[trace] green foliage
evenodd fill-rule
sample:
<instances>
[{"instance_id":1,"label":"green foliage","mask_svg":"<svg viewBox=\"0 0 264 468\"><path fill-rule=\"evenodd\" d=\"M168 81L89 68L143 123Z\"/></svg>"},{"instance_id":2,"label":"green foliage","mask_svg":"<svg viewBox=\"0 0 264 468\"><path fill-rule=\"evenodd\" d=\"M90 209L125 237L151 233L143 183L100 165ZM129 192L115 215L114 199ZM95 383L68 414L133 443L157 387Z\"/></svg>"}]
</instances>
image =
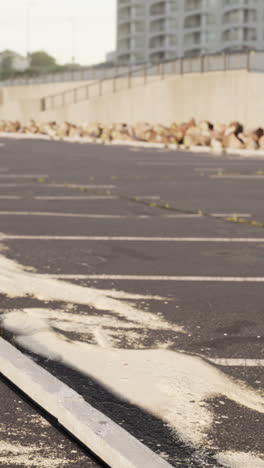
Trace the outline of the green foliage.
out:
<instances>
[{"instance_id":1,"label":"green foliage","mask_svg":"<svg viewBox=\"0 0 264 468\"><path fill-rule=\"evenodd\" d=\"M30 66L31 68L42 69L49 69L55 67L57 64L55 58L50 55L44 51L37 51L30 54L31 63Z\"/></svg>"}]
</instances>

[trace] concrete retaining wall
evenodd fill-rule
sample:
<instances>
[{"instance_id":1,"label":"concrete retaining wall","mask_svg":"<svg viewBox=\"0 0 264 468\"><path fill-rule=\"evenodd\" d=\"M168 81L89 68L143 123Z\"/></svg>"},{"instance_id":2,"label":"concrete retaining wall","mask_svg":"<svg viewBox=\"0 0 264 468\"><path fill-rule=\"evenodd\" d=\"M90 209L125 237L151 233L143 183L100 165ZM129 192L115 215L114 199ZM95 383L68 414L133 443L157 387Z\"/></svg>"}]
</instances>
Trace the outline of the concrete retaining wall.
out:
<instances>
[{"instance_id":1,"label":"concrete retaining wall","mask_svg":"<svg viewBox=\"0 0 264 468\"><path fill-rule=\"evenodd\" d=\"M2 88L0 90L0 119L15 120L19 120L26 123L29 119L39 115L40 109L40 99L46 96L66 91L90 83L89 81L85 82L84 81L78 82L74 81L72 82L42 84L38 84L29 86L18 86Z\"/></svg>"},{"instance_id":2,"label":"concrete retaining wall","mask_svg":"<svg viewBox=\"0 0 264 468\"><path fill-rule=\"evenodd\" d=\"M131 89L124 89L114 93L109 81L109 89L100 97L93 97L88 101L66 105L65 107L40 113L31 100L23 100L18 111L13 103L13 109L9 108L8 117L5 110L6 106L0 107L0 118L19 118L18 114L23 115L23 120L33 117L42 121L55 120L60 122L67 120L76 123L92 122L99 121L106 124L121 121L132 123L139 121L147 121L151 123L162 123L167 124L185 121L193 117L197 119L208 119L214 122L228 122L234 120L241 120L247 127L264 125L263 110L264 98L261 91L264 83L264 75L241 70L234 71L201 73L165 77L162 81L154 81L142 86L142 79L132 83Z\"/></svg>"}]
</instances>

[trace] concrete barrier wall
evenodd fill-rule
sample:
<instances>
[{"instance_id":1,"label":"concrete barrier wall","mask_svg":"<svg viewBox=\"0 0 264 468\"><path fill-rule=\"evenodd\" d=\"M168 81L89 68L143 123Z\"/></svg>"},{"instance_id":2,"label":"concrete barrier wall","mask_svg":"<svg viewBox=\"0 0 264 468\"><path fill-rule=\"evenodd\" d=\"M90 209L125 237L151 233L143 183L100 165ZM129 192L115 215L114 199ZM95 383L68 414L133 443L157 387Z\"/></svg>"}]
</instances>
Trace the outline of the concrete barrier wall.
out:
<instances>
[{"instance_id":1,"label":"concrete barrier wall","mask_svg":"<svg viewBox=\"0 0 264 468\"><path fill-rule=\"evenodd\" d=\"M74 81L72 82L55 83L41 84L37 84L29 86L26 85L22 86L18 86L2 88L0 90L3 92L5 101L11 100L30 99L39 99L46 96L51 95L75 88L80 86L84 86L91 81L84 81L78 82Z\"/></svg>"},{"instance_id":2,"label":"concrete barrier wall","mask_svg":"<svg viewBox=\"0 0 264 468\"><path fill-rule=\"evenodd\" d=\"M60 109L43 113L41 120L53 119L58 120L67 120L78 123L99 121L106 124L121 121L132 123L139 121L147 121L151 123L160 123L169 124L173 122L180 122L188 120L193 117L197 119L209 119L215 122L224 122L238 119L249 124L249 106L246 97L248 93L249 79L250 77L246 71L231 71L229 72L212 72L205 74L188 74L180 76L168 77L161 81L154 81L144 86L138 81L136 87L132 82L132 88L121 90L116 93L112 93L73 105L68 105L62 110ZM254 125L259 118L252 112L250 125Z\"/></svg>"},{"instance_id":3,"label":"concrete barrier wall","mask_svg":"<svg viewBox=\"0 0 264 468\"><path fill-rule=\"evenodd\" d=\"M71 82L55 83L43 84L39 84L28 86L18 86L3 88L0 89L0 119L15 120L19 120L25 123L31 118L39 114L40 110L40 99L44 97L58 93L61 93L68 90L91 83L90 81L84 81L78 82L75 81Z\"/></svg>"},{"instance_id":4,"label":"concrete barrier wall","mask_svg":"<svg viewBox=\"0 0 264 468\"><path fill-rule=\"evenodd\" d=\"M16 118L16 112L23 115L23 120L33 117L42 121L55 120L61 122L66 120L76 123L88 123L99 121L106 124L123 121L130 123L141 121L169 124L173 122L180 122L188 120L193 117L197 119L208 119L214 122L228 122L234 120L239 120L249 127L264 125L263 112L264 99L261 92L264 82L264 75L245 71L232 71L189 74L178 76L170 76L161 81L152 81L146 85L142 85L142 79L137 78L129 90L123 81L124 88L114 94L109 81L107 93L100 97L94 97L89 100L74 104L69 104L64 107L40 113L32 101L24 99L17 112L15 106L9 110L9 117L4 117L4 110L6 106L0 107L0 118L11 118L10 113L14 113L12 118ZM117 85L118 90L122 87Z\"/></svg>"}]
</instances>

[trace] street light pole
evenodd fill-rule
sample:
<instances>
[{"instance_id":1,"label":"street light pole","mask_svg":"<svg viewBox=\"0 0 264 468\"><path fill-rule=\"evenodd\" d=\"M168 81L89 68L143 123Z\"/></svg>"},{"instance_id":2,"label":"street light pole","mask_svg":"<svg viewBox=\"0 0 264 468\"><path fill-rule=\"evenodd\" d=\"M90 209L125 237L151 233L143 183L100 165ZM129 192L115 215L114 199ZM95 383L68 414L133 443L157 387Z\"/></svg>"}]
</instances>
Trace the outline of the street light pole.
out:
<instances>
[{"instance_id":1,"label":"street light pole","mask_svg":"<svg viewBox=\"0 0 264 468\"><path fill-rule=\"evenodd\" d=\"M30 57L31 47L31 15L30 17L31 11L31 7L35 6L36 2L33 0L28 0L26 4L26 53L28 57Z\"/></svg>"},{"instance_id":2,"label":"street light pole","mask_svg":"<svg viewBox=\"0 0 264 468\"><path fill-rule=\"evenodd\" d=\"M75 64L75 26L74 17L73 17L68 18L68 19L71 25L71 63L74 64Z\"/></svg>"}]
</instances>

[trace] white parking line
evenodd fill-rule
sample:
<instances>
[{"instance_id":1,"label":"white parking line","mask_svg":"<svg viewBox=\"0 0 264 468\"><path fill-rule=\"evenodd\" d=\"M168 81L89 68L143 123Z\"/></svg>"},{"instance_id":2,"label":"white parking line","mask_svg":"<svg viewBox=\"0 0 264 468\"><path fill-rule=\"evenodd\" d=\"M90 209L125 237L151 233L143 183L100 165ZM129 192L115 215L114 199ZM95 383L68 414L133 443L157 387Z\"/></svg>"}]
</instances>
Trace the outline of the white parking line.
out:
<instances>
[{"instance_id":1,"label":"white parking line","mask_svg":"<svg viewBox=\"0 0 264 468\"><path fill-rule=\"evenodd\" d=\"M239 218L251 218L252 216L251 214L247 213L239 213L235 212L229 213L207 213L207 211L205 215L201 214L193 214L185 213L187 214L182 213L178 213L167 215L164 217L171 218L187 218L185 219L192 218L194 219L199 218L203 218L207 215L208 216L219 218L224 218L231 217L235 216Z\"/></svg>"},{"instance_id":2,"label":"white parking line","mask_svg":"<svg viewBox=\"0 0 264 468\"><path fill-rule=\"evenodd\" d=\"M210 214L210 216L215 217L231 217L235 216L239 218L251 218L252 216L251 214L247 213L239 213L235 211L236 212L228 213L214 213Z\"/></svg>"},{"instance_id":3,"label":"white parking line","mask_svg":"<svg viewBox=\"0 0 264 468\"><path fill-rule=\"evenodd\" d=\"M34 199L41 200L84 200L88 199L101 200L118 200L119 198L118 196L106 195L99 196L95 195L88 195L84 196L38 196L34 197ZM140 197L135 197L135 200L139 201L142 200L146 199L155 200L159 200L161 196L142 196Z\"/></svg>"},{"instance_id":4,"label":"white parking line","mask_svg":"<svg viewBox=\"0 0 264 468\"><path fill-rule=\"evenodd\" d=\"M145 275L118 275L102 274L98 275L94 274L58 274L53 275L47 274L48 275L41 275L52 278L71 280L115 280L122 281L126 280L133 281L164 281L187 282L236 282L240 283L249 282L264 282L264 277L245 277L211 276L167 276Z\"/></svg>"},{"instance_id":5,"label":"white parking line","mask_svg":"<svg viewBox=\"0 0 264 468\"><path fill-rule=\"evenodd\" d=\"M248 180L255 179L264 179L264 175L238 175L225 174L221 175L210 175L210 178L213 179L246 179L244 180L250 179Z\"/></svg>"},{"instance_id":6,"label":"white parking line","mask_svg":"<svg viewBox=\"0 0 264 468\"><path fill-rule=\"evenodd\" d=\"M197 214L177 214L156 216L150 215L124 215L98 214L80 213L50 212L46 212L14 211L0 211L0 216L26 216L61 217L88 218L103 219L151 219L155 219L159 218L168 219L202 219L204 216ZM213 214L210 216L217 217L223 217L234 216L230 214ZM249 217L252 215L246 214L240 214L235 216L243 217Z\"/></svg>"},{"instance_id":7,"label":"white parking line","mask_svg":"<svg viewBox=\"0 0 264 468\"><path fill-rule=\"evenodd\" d=\"M6 234L0 233L0 240L61 240L80 241L84 240L91 241L116 241L139 242L168 242L187 243L192 242L205 243L264 243L264 238L235 238L199 237L140 237L118 236L77 236L35 235L18 235Z\"/></svg>"},{"instance_id":8,"label":"white parking line","mask_svg":"<svg viewBox=\"0 0 264 468\"><path fill-rule=\"evenodd\" d=\"M106 196L88 195L86 196L37 196L32 198L35 200L44 200L51 201L70 200L117 200L118 198L117 196L105 195Z\"/></svg>"},{"instance_id":9,"label":"white parking line","mask_svg":"<svg viewBox=\"0 0 264 468\"><path fill-rule=\"evenodd\" d=\"M6 341L0 338L0 365L1 373L36 403L43 409L56 418L61 425L71 433L89 449L110 466L114 468L168 468L172 466L157 455L130 434L84 400L80 395L22 353Z\"/></svg>"},{"instance_id":10,"label":"white parking line","mask_svg":"<svg viewBox=\"0 0 264 468\"><path fill-rule=\"evenodd\" d=\"M157 195L151 196L147 196L141 195L143 196L137 196L136 195L135 200L147 199L154 200L160 200L161 197Z\"/></svg>"},{"instance_id":11,"label":"white parking line","mask_svg":"<svg viewBox=\"0 0 264 468\"><path fill-rule=\"evenodd\" d=\"M152 217L148 215L122 215L100 214L77 213L42 212L26 212L20 211L16 212L14 211L8 212L4 211L0 211L0 216L29 216L52 217L70 217L77 218L100 219L130 219L128 218L137 219L148 219Z\"/></svg>"},{"instance_id":12,"label":"white parking line","mask_svg":"<svg viewBox=\"0 0 264 468\"><path fill-rule=\"evenodd\" d=\"M9 179L30 179L34 178L39 179L46 179L50 177L46 174L1 174L0 172L0 179L6 178Z\"/></svg>"},{"instance_id":13,"label":"white parking line","mask_svg":"<svg viewBox=\"0 0 264 468\"><path fill-rule=\"evenodd\" d=\"M213 167L215 168L211 167L210 168L208 167L197 167L199 168L194 168L194 171L197 172L209 172L214 171L214 172L219 170L221 171L225 170L223 168L219 167Z\"/></svg>"},{"instance_id":14,"label":"white parking line","mask_svg":"<svg viewBox=\"0 0 264 468\"><path fill-rule=\"evenodd\" d=\"M9 195L5 196L1 195L0 198L0 200L19 200L23 198L19 196L17 196Z\"/></svg>"},{"instance_id":15,"label":"white parking line","mask_svg":"<svg viewBox=\"0 0 264 468\"><path fill-rule=\"evenodd\" d=\"M147 161L137 161L136 164L140 166L173 166L177 167L179 164L176 162L170 161L172 162L160 161L149 162Z\"/></svg>"},{"instance_id":16,"label":"white parking line","mask_svg":"<svg viewBox=\"0 0 264 468\"><path fill-rule=\"evenodd\" d=\"M22 183L18 184L14 183L1 183L0 186L1 188L6 187L24 187L28 186L33 187L45 187L54 188L85 189L113 189L117 187L114 185L90 185L66 184L46 183L33 183L27 182L29 183Z\"/></svg>"},{"instance_id":17,"label":"white parking line","mask_svg":"<svg viewBox=\"0 0 264 468\"><path fill-rule=\"evenodd\" d=\"M264 367L264 359L238 359L218 358L220 359L206 358L211 362L221 366L232 367Z\"/></svg>"}]
</instances>

